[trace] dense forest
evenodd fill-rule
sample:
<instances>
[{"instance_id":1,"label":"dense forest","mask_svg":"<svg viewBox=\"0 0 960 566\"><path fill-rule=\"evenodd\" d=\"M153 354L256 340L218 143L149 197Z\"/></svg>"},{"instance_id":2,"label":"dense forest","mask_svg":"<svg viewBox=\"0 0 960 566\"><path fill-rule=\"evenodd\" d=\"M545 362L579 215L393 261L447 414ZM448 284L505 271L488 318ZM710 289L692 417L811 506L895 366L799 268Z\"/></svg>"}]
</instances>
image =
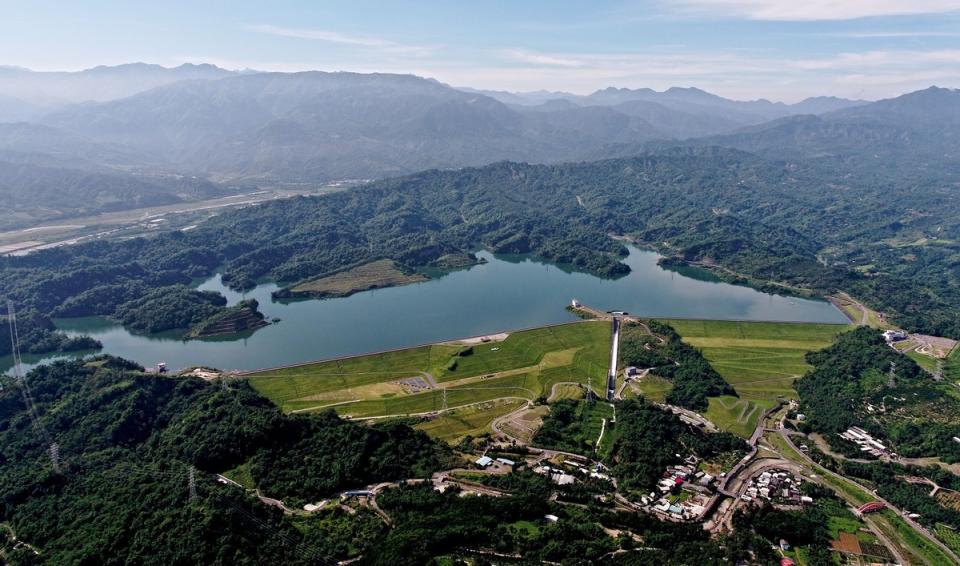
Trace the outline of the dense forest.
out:
<instances>
[{"instance_id":1,"label":"dense forest","mask_svg":"<svg viewBox=\"0 0 960 566\"><path fill-rule=\"evenodd\" d=\"M950 384L937 383L912 360L886 345L881 333L865 326L841 335L833 345L821 351L808 353L807 360L814 368L795 383L807 421L805 427L810 430L831 434L839 433L851 426L860 426L878 437L888 439L900 455L909 457L938 456L947 461L960 461L960 445L951 439L960 434L960 401Z\"/></svg>"},{"instance_id":2,"label":"dense forest","mask_svg":"<svg viewBox=\"0 0 960 566\"><path fill-rule=\"evenodd\" d=\"M0 290L39 323L52 316L102 315L115 317L132 328L154 330L195 325L223 306L185 285L220 268L226 285L242 290L265 278L289 284L381 259L391 259L414 268L429 266L449 254L461 254L481 247L497 252L528 253L601 276L619 276L630 269L619 260L627 249L609 235L620 235L662 251L675 261L712 265L729 280L757 284L775 280L819 294L845 290L915 331L960 337L960 278L954 258L960 225L956 201L935 172L892 174L877 184L875 178L852 175L839 164L821 168L813 162L782 163L728 148L668 148L630 158L564 165L497 164L454 171L428 171L334 194L285 200L225 213L192 230L121 242L102 241L0 259ZM176 318L164 313L171 305L178 310Z\"/></svg>"},{"instance_id":3,"label":"dense forest","mask_svg":"<svg viewBox=\"0 0 960 566\"><path fill-rule=\"evenodd\" d=\"M697 349L684 342L672 327L658 321L648 321L643 324L624 324L621 330L619 355L621 366L633 366L643 369L650 369L653 374L669 380L672 386L665 399L667 403L700 411L708 408L708 397L726 395L736 395L735 391L709 363Z\"/></svg>"},{"instance_id":4,"label":"dense forest","mask_svg":"<svg viewBox=\"0 0 960 566\"><path fill-rule=\"evenodd\" d=\"M32 424L18 385L7 379L0 397L0 514L20 539L42 550L39 558L25 554L23 563L35 561L52 564L127 563L131 557L150 557L153 563L253 564L279 559L300 565L344 557L351 539L327 540L323 534L342 529L346 518L324 513L294 526L277 511L252 500L242 489L218 483L213 475L249 461L251 479L264 494L296 503L371 482L423 475L446 464L450 449L403 425L367 426L342 421L332 414L288 417L241 381L224 387L194 378L168 378L146 375L137 366L114 358L102 357L89 361L59 362L35 369L27 377L40 426ZM52 441L59 445L59 470L53 469L47 448ZM189 493L187 469L196 466L196 497Z\"/></svg>"}]
</instances>

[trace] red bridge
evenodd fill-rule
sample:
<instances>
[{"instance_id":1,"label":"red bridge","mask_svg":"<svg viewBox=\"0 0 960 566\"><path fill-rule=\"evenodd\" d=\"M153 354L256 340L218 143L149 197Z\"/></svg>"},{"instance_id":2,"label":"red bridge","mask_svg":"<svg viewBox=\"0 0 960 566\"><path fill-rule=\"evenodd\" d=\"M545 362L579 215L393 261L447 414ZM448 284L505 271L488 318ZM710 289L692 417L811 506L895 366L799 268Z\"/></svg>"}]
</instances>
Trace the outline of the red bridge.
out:
<instances>
[{"instance_id":1,"label":"red bridge","mask_svg":"<svg viewBox=\"0 0 960 566\"><path fill-rule=\"evenodd\" d=\"M883 510L886 507L884 503L876 501L872 501L861 506L856 510L861 514L866 514Z\"/></svg>"}]
</instances>

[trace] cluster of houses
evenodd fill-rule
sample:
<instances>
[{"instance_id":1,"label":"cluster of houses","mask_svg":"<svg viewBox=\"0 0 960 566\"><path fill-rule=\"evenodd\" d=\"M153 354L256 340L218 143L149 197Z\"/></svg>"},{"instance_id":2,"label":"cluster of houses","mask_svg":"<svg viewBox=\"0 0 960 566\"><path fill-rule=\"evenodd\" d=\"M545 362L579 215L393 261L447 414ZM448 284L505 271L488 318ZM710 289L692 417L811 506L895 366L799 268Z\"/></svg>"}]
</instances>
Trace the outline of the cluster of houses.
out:
<instances>
[{"instance_id":1,"label":"cluster of houses","mask_svg":"<svg viewBox=\"0 0 960 566\"><path fill-rule=\"evenodd\" d=\"M556 467L552 467L548 465L536 466L532 471L538 474L547 476L552 482L558 485L570 485L575 483L576 479L574 475L570 474L567 470Z\"/></svg>"},{"instance_id":2,"label":"cluster of houses","mask_svg":"<svg viewBox=\"0 0 960 566\"><path fill-rule=\"evenodd\" d=\"M702 471L698 471L696 467L699 460L696 456L692 455L685 459L683 464L668 466L662 475L660 481L657 486L658 490L664 493L673 491L677 487L681 487L689 482L704 488L708 488L713 481L714 477Z\"/></svg>"},{"instance_id":3,"label":"cluster of houses","mask_svg":"<svg viewBox=\"0 0 960 566\"><path fill-rule=\"evenodd\" d=\"M765 500L779 505L808 505L814 502L812 498L802 493L801 489L802 479L798 476L784 469L773 468L764 471L760 474L751 478L746 488L741 495L741 499L748 502Z\"/></svg>"},{"instance_id":4,"label":"cluster of houses","mask_svg":"<svg viewBox=\"0 0 960 566\"><path fill-rule=\"evenodd\" d=\"M894 454L882 443L874 438L866 431L859 427L852 426L838 436L856 444L857 444L862 452L868 453L876 457L886 456L895 458L897 454Z\"/></svg>"},{"instance_id":5,"label":"cluster of houses","mask_svg":"<svg viewBox=\"0 0 960 566\"><path fill-rule=\"evenodd\" d=\"M567 461L563 463L563 467L546 465L542 465L535 467L532 471L538 474L547 476L552 482L558 485L569 485L575 483L577 479L575 473L587 478L611 481L611 477L606 473L607 469L604 465L598 462L589 467L572 461Z\"/></svg>"},{"instance_id":6,"label":"cluster of houses","mask_svg":"<svg viewBox=\"0 0 960 566\"><path fill-rule=\"evenodd\" d=\"M650 510L673 519L683 521L701 519L710 502L710 496L700 493L695 494L687 492L688 497L680 498L672 501L664 496L648 505Z\"/></svg>"},{"instance_id":7,"label":"cluster of houses","mask_svg":"<svg viewBox=\"0 0 960 566\"><path fill-rule=\"evenodd\" d=\"M713 491L714 476L697 469L698 458L692 455L685 459L683 464L667 466L655 490L640 498L642 505L652 511L677 520L690 520L699 518L709 504Z\"/></svg>"}]
</instances>

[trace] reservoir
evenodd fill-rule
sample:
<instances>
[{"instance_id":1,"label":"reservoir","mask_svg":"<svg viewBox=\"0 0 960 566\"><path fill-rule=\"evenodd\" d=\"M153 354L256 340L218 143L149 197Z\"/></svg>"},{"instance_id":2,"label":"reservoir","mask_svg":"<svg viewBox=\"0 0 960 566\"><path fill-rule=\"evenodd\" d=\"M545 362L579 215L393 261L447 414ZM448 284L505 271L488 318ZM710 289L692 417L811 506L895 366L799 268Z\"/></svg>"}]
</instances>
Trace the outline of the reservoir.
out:
<instances>
[{"instance_id":1,"label":"reservoir","mask_svg":"<svg viewBox=\"0 0 960 566\"><path fill-rule=\"evenodd\" d=\"M249 370L343 356L575 320L576 316L564 309L574 297L589 306L606 310L620 310L646 317L846 323L846 317L830 303L769 294L660 268L657 254L632 247L625 261L633 269L629 275L616 279L605 279L525 258L495 256L484 251L477 254L487 262L421 283L360 293L344 298L282 302L270 298L277 286L269 282L243 294L224 288L218 275L200 284L201 289L221 291L232 304L243 298L256 298L268 320L277 317L281 321L241 337L184 341L173 335L136 335L103 318L63 319L56 324L70 334L88 334L103 342L103 352L134 360L148 367L163 361L172 369L201 365L228 370ZM26 367L45 359L25 356Z\"/></svg>"}]
</instances>

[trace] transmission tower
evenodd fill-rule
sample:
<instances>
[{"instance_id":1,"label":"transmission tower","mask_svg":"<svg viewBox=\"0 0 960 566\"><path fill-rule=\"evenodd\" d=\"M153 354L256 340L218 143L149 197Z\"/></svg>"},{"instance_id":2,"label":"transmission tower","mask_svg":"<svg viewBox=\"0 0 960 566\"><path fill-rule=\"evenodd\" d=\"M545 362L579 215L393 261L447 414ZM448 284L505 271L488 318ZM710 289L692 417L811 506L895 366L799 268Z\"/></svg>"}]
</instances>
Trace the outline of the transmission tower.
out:
<instances>
[{"instance_id":1,"label":"transmission tower","mask_svg":"<svg viewBox=\"0 0 960 566\"><path fill-rule=\"evenodd\" d=\"M14 363L14 379L19 386L32 424L35 430L48 445L48 449L53 469L56 473L60 473L59 460L59 446L52 440L40 421L37 415L34 401L25 376L22 371L22 363L20 349L20 341L17 326L15 308L12 300L7 300L7 314L10 331L12 355Z\"/></svg>"},{"instance_id":2,"label":"transmission tower","mask_svg":"<svg viewBox=\"0 0 960 566\"><path fill-rule=\"evenodd\" d=\"M592 389L592 375L588 375L588 386L586 396L587 403L588 401L589 403L592 399L593 390Z\"/></svg>"},{"instance_id":3,"label":"transmission tower","mask_svg":"<svg viewBox=\"0 0 960 566\"><path fill-rule=\"evenodd\" d=\"M896 363L891 361L888 377L888 387L892 389L896 387Z\"/></svg>"},{"instance_id":4,"label":"transmission tower","mask_svg":"<svg viewBox=\"0 0 960 566\"><path fill-rule=\"evenodd\" d=\"M442 411L446 411L448 408L447 388L445 386L442 391Z\"/></svg>"},{"instance_id":5,"label":"transmission tower","mask_svg":"<svg viewBox=\"0 0 960 566\"><path fill-rule=\"evenodd\" d=\"M52 442L49 446L49 451L52 464L54 470L59 473L60 469L59 464L59 446L57 442Z\"/></svg>"}]
</instances>

